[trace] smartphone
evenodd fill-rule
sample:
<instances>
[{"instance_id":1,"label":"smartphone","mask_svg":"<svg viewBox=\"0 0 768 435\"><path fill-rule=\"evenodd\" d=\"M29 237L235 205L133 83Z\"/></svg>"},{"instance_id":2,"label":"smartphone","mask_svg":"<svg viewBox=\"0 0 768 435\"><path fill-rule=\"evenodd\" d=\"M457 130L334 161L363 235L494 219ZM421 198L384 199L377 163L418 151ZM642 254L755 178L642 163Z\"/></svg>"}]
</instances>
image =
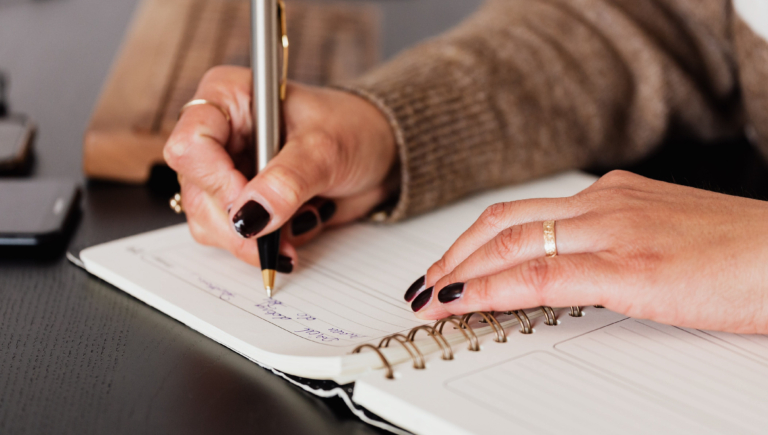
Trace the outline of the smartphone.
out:
<instances>
[{"instance_id":1,"label":"smartphone","mask_svg":"<svg viewBox=\"0 0 768 435\"><path fill-rule=\"evenodd\" d=\"M9 175L23 172L28 168L31 158L31 149L36 129L34 124L25 117L17 115L5 118L0 118L0 174L4 174Z\"/></svg>"},{"instance_id":2,"label":"smartphone","mask_svg":"<svg viewBox=\"0 0 768 435\"><path fill-rule=\"evenodd\" d=\"M47 180L0 180L0 247L5 251L14 247L30 249L56 246L65 239L80 208L80 190L75 182L68 180L45 179Z\"/></svg>"}]
</instances>

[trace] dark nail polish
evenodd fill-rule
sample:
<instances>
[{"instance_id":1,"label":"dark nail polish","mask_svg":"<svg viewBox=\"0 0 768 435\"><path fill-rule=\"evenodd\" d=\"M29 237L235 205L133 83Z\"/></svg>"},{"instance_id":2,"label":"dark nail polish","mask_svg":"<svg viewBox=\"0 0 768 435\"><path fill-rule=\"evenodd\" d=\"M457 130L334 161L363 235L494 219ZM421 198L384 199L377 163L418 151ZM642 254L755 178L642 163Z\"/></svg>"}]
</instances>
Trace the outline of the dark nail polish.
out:
<instances>
[{"instance_id":1,"label":"dark nail polish","mask_svg":"<svg viewBox=\"0 0 768 435\"><path fill-rule=\"evenodd\" d=\"M464 283L454 283L445 287L438 292L438 300L443 304L452 302L458 299L462 296L464 289Z\"/></svg>"},{"instance_id":2,"label":"dark nail polish","mask_svg":"<svg viewBox=\"0 0 768 435\"><path fill-rule=\"evenodd\" d=\"M331 200L327 200L326 202L321 205L318 209L318 213L320 217L322 224L328 221L332 218L335 213L337 209L335 202Z\"/></svg>"},{"instance_id":3,"label":"dark nail polish","mask_svg":"<svg viewBox=\"0 0 768 435\"><path fill-rule=\"evenodd\" d=\"M282 255L279 255L276 270L278 273L288 274L292 273L293 269L293 261L291 257L280 254Z\"/></svg>"},{"instance_id":4,"label":"dark nail polish","mask_svg":"<svg viewBox=\"0 0 768 435\"><path fill-rule=\"evenodd\" d=\"M430 287L419 294L413 301L411 305L413 311L417 312L424 308L428 304L431 299L434 287Z\"/></svg>"},{"instance_id":5,"label":"dark nail polish","mask_svg":"<svg viewBox=\"0 0 768 435\"><path fill-rule=\"evenodd\" d=\"M271 216L263 206L254 201L249 201L237 212L233 219L233 223L236 231L244 238L249 238L259 233L266 227L270 220Z\"/></svg>"},{"instance_id":6,"label":"dark nail polish","mask_svg":"<svg viewBox=\"0 0 768 435\"><path fill-rule=\"evenodd\" d=\"M404 296L405 301L410 302L414 299L418 292L424 288L425 280L425 276L421 276L409 287Z\"/></svg>"},{"instance_id":7,"label":"dark nail polish","mask_svg":"<svg viewBox=\"0 0 768 435\"><path fill-rule=\"evenodd\" d=\"M291 227L292 234L295 236L299 236L308 232L314 229L318 225L318 221L317 217L315 213L311 211L305 211L297 216L292 220Z\"/></svg>"}]
</instances>

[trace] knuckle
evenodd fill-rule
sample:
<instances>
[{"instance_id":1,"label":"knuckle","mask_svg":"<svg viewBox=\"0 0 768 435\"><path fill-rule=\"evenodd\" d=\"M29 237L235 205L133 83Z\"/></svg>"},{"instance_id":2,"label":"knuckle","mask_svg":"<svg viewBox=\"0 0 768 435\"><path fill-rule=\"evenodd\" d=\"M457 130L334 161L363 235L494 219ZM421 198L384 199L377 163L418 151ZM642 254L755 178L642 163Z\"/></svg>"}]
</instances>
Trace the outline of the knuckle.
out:
<instances>
[{"instance_id":1,"label":"knuckle","mask_svg":"<svg viewBox=\"0 0 768 435\"><path fill-rule=\"evenodd\" d=\"M327 133L321 132L314 132L301 138L308 153L309 161L315 162L314 169L319 172L316 177L318 179L327 179L334 174L340 172L344 172L341 163L345 160L344 155L344 151L340 143Z\"/></svg>"},{"instance_id":2,"label":"knuckle","mask_svg":"<svg viewBox=\"0 0 768 435\"><path fill-rule=\"evenodd\" d=\"M201 83L208 83L217 82L222 80L228 77L232 74L236 67L225 65L219 65L211 68L206 71L202 78Z\"/></svg>"},{"instance_id":3,"label":"knuckle","mask_svg":"<svg viewBox=\"0 0 768 435\"><path fill-rule=\"evenodd\" d=\"M185 156L187 148L186 143L177 137L171 137L166 143L163 149L163 156L165 161L171 168L175 169L179 166L182 159Z\"/></svg>"},{"instance_id":4,"label":"knuckle","mask_svg":"<svg viewBox=\"0 0 768 435\"><path fill-rule=\"evenodd\" d=\"M338 153L338 142L330 135L321 131L315 131L304 136L303 140L309 148L321 154L328 155L332 155Z\"/></svg>"},{"instance_id":5,"label":"knuckle","mask_svg":"<svg viewBox=\"0 0 768 435\"><path fill-rule=\"evenodd\" d=\"M493 292L491 289L491 282L488 276L482 276L484 277L479 277L473 280L472 285L472 293L474 298L479 304L481 306L485 308L490 308L494 301Z\"/></svg>"},{"instance_id":6,"label":"knuckle","mask_svg":"<svg viewBox=\"0 0 768 435\"><path fill-rule=\"evenodd\" d=\"M429 268L427 275L431 277L436 277L439 279L446 275L446 268L447 264L446 255L442 257L435 263Z\"/></svg>"},{"instance_id":7,"label":"knuckle","mask_svg":"<svg viewBox=\"0 0 768 435\"><path fill-rule=\"evenodd\" d=\"M503 261L512 259L516 257L521 253L523 246L523 232L521 226L514 226L505 229L495 237L492 250L493 254Z\"/></svg>"},{"instance_id":8,"label":"knuckle","mask_svg":"<svg viewBox=\"0 0 768 435\"><path fill-rule=\"evenodd\" d=\"M622 184L635 179L638 176L628 171L620 170L613 170L602 176L598 182L602 184Z\"/></svg>"},{"instance_id":9,"label":"knuckle","mask_svg":"<svg viewBox=\"0 0 768 435\"><path fill-rule=\"evenodd\" d=\"M502 203L497 203L490 206L485 209L480 218L480 222L492 229L499 230L507 226L505 224L506 218L512 207L511 202L500 202Z\"/></svg>"},{"instance_id":10,"label":"knuckle","mask_svg":"<svg viewBox=\"0 0 768 435\"><path fill-rule=\"evenodd\" d=\"M547 292L551 279L552 272L551 263L544 258L538 258L523 265L520 271L520 277L523 284L526 288L534 293L538 304L545 305L547 300Z\"/></svg>"},{"instance_id":11,"label":"knuckle","mask_svg":"<svg viewBox=\"0 0 768 435\"><path fill-rule=\"evenodd\" d=\"M280 198L286 203L295 206L301 203L303 198L309 187L303 176L295 169L283 165L278 165L265 172L262 181L268 186L275 191Z\"/></svg>"}]
</instances>

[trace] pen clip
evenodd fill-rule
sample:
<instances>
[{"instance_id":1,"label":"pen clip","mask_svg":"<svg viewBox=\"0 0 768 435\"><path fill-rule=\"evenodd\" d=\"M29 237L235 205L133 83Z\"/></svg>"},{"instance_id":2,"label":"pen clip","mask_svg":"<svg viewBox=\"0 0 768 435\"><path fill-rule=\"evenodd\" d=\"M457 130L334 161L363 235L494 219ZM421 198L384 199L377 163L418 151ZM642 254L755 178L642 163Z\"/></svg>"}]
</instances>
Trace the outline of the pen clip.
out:
<instances>
[{"instance_id":1,"label":"pen clip","mask_svg":"<svg viewBox=\"0 0 768 435\"><path fill-rule=\"evenodd\" d=\"M287 28L286 9L283 0L278 0L278 17L280 28L280 42L283 50L282 69L282 74L279 88L280 96L280 100L284 101L286 97L288 74L289 41L287 33Z\"/></svg>"}]
</instances>

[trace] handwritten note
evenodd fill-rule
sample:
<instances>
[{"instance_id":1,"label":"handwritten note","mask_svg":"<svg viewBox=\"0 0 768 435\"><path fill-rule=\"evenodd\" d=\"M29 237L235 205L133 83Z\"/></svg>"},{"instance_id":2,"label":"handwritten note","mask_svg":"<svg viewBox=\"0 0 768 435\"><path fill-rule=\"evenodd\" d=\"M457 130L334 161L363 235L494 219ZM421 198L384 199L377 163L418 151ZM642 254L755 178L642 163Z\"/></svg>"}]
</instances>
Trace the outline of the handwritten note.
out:
<instances>
[{"instance_id":1,"label":"handwritten note","mask_svg":"<svg viewBox=\"0 0 768 435\"><path fill-rule=\"evenodd\" d=\"M219 299L303 339L324 345L346 347L378 339L392 333L401 332L423 323L414 317L408 305L399 294L392 294L391 285L377 284L387 278L392 280L394 275L400 275L400 282L408 282L419 275L420 269L411 262L386 252L388 241L370 235L363 246L346 246L361 258L356 266L351 265L343 275L338 269L348 262L342 254L335 258L345 260L341 263L323 263L323 255L317 247L302 251L302 260L306 265L300 269L299 278L281 276L282 291L278 291L272 299L266 297L261 289L260 272L257 268L233 260L229 254L218 249L202 247L191 242L189 246L178 245L149 250L130 246L125 249L148 264L167 272L215 298ZM391 274L381 274L382 266L391 269ZM433 258L437 253L427 252L426 258Z\"/></svg>"}]
</instances>

